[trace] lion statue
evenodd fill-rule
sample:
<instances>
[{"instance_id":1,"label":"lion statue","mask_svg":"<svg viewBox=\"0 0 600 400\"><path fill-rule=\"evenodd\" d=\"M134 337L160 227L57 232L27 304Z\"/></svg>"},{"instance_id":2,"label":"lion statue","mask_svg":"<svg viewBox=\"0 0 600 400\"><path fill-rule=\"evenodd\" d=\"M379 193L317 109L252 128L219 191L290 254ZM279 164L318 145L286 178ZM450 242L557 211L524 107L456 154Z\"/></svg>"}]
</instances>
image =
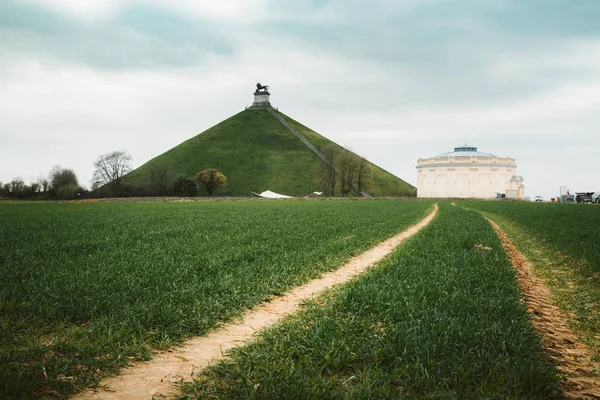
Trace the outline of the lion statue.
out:
<instances>
[{"instance_id":1,"label":"lion statue","mask_svg":"<svg viewBox=\"0 0 600 400\"><path fill-rule=\"evenodd\" d=\"M257 91L266 91L264 92L268 91L269 87L270 86L266 85L264 86L259 83L257 83Z\"/></svg>"}]
</instances>

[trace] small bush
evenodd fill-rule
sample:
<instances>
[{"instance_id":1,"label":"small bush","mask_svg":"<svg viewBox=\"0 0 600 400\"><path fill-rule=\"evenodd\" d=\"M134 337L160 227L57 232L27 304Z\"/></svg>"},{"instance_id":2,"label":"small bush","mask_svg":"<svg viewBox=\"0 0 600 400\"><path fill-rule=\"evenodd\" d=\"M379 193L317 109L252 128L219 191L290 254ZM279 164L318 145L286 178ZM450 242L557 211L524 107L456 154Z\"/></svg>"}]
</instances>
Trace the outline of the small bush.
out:
<instances>
[{"instance_id":1,"label":"small bush","mask_svg":"<svg viewBox=\"0 0 600 400\"><path fill-rule=\"evenodd\" d=\"M197 188L196 183L192 180L188 178L181 176L176 179L173 185L173 195L176 196L189 197L193 197L197 196L198 189Z\"/></svg>"}]
</instances>

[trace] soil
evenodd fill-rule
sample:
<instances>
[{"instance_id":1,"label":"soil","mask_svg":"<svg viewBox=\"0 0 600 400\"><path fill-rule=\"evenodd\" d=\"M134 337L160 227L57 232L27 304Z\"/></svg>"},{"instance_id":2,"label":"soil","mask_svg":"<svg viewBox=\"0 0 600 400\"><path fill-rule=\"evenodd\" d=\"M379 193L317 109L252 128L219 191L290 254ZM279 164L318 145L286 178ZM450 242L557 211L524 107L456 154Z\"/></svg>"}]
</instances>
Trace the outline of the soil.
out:
<instances>
[{"instance_id":1,"label":"soil","mask_svg":"<svg viewBox=\"0 0 600 400\"><path fill-rule=\"evenodd\" d=\"M207 335L189 340L182 347L158 353L150 362L137 363L122 370L121 375L109 378L101 382L101 389L96 390L90 389L76 395L74 399L135 399L168 398L178 393L175 383L191 380L192 376L203 368L222 359L230 349L242 345L249 340L253 339L256 332L274 324L283 317L296 312L303 301L313 298L323 291L335 285L348 281L361 273L387 255L404 240L415 234L429 223L439 210L437 204L433 212L417 224L405 231L382 242L373 248L353 258L337 270L324 274L321 278L313 280L286 293L247 312L240 320L228 323L214 330Z\"/></svg>"},{"instance_id":2,"label":"soil","mask_svg":"<svg viewBox=\"0 0 600 400\"><path fill-rule=\"evenodd\" d=\"M562 398L573 399L600 399L600 375L595 371L600 371L600 366L593 363L591 357L591 352L570 329L567 323L569 315L553 303L550 292L541 279L534 274L532 264L518 250L498 225L488 219L490 223L500 238L506 251L518 273L518 281L528 309L532 316L533 326L542 339L543 344L555 362L563 377L560 389Z\"/></svg>"}]
</instances>

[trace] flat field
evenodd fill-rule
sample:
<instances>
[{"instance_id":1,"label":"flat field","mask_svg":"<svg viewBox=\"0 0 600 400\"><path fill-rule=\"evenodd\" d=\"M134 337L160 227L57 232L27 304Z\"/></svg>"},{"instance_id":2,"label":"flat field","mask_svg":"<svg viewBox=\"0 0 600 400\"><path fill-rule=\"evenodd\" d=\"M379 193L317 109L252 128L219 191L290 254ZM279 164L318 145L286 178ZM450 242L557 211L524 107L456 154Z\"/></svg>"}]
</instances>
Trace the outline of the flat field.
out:
<instances>
[{"instance_id":1,"label":"flat field","mask_svg":"<svg viewBox=\"0 0 600 400\"><path fill-rule=\"evenodd\" d=\"M257 341L232 352L232 358L203 371L194 384L183 386L187 398L319 398L342 399L387 398L544 399L554 394L560 380L532 327L515 280L515 273L494 231L480 214L442 203L438 215L429 226L403 244L385 260L362 276L307 304L299 314L287 318L278 325L262 333Z\"/></svg>"},{"instance_id":2,"label":"flat field","mask_svg":"<svg viewBox=\"0 0 600 400\"><path fill-rule=\"evenodd\" d=\"M215 201L187 203L112 203L98 204L0 203L0 397L64 397L82 388L96 385L102 377L115 372L130 361L150 358L153 348L162 349L181 342L186 337L202 335L209 329L249 308L340 265L350 257L417 222L432 210L433 203L428 201Z\"/></svg>"},{"instance_id":3,"label":"flat field","mask_svg":"<svg viewBox=\"0 0 600 400\"><path fill-rule=\"evenodd\" d=\"M572 328L586 343L592 350L595 361L600 362L600 206L588 204L568 204L505 202L460 202L461 205L481 211L501 225L503 229L512 239L515 244L532 262L536 273L543 278L550 289L557 304L573 317L569 322Z\"/></svg>"}]
</instances>

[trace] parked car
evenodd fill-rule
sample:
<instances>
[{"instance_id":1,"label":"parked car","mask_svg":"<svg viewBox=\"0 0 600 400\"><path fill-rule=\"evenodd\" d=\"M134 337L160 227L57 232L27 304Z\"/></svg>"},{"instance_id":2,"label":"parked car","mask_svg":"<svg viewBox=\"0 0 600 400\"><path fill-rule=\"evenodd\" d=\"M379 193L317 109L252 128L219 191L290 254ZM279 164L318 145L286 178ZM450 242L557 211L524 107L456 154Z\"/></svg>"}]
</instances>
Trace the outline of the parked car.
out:
<instances>
[{"instance_id":1,"label":"parked car","mask_svg":"<svg viewBox=\"0 0 600 400\"><path fill-rule=\"evenodd\" d=\"M535 196L534 199L535 202L541 202L543 201L543 197L538 195L539 196Z\"/></svg>"},{"instance_id":2,"label":"parked car","mask_svg":"<svg viewBox=\"0 0 600 400\"><path fill-rule=\"evenodd\" d=\"M600 204L600 192L595 192L592 194L591 201L593 203Z\"/></svg>"},{"instance_id":3,"label":"parked car","mask_svg":"<svg viewBox=\"0 0 600 400\"><path fill-rule=\"evenodd\" d=\"M575 201L578 203L591 203L592 201L592 197L594 193L595 192L579 192L577 193L576 194Z\"/></svg>"}]
</instances>

